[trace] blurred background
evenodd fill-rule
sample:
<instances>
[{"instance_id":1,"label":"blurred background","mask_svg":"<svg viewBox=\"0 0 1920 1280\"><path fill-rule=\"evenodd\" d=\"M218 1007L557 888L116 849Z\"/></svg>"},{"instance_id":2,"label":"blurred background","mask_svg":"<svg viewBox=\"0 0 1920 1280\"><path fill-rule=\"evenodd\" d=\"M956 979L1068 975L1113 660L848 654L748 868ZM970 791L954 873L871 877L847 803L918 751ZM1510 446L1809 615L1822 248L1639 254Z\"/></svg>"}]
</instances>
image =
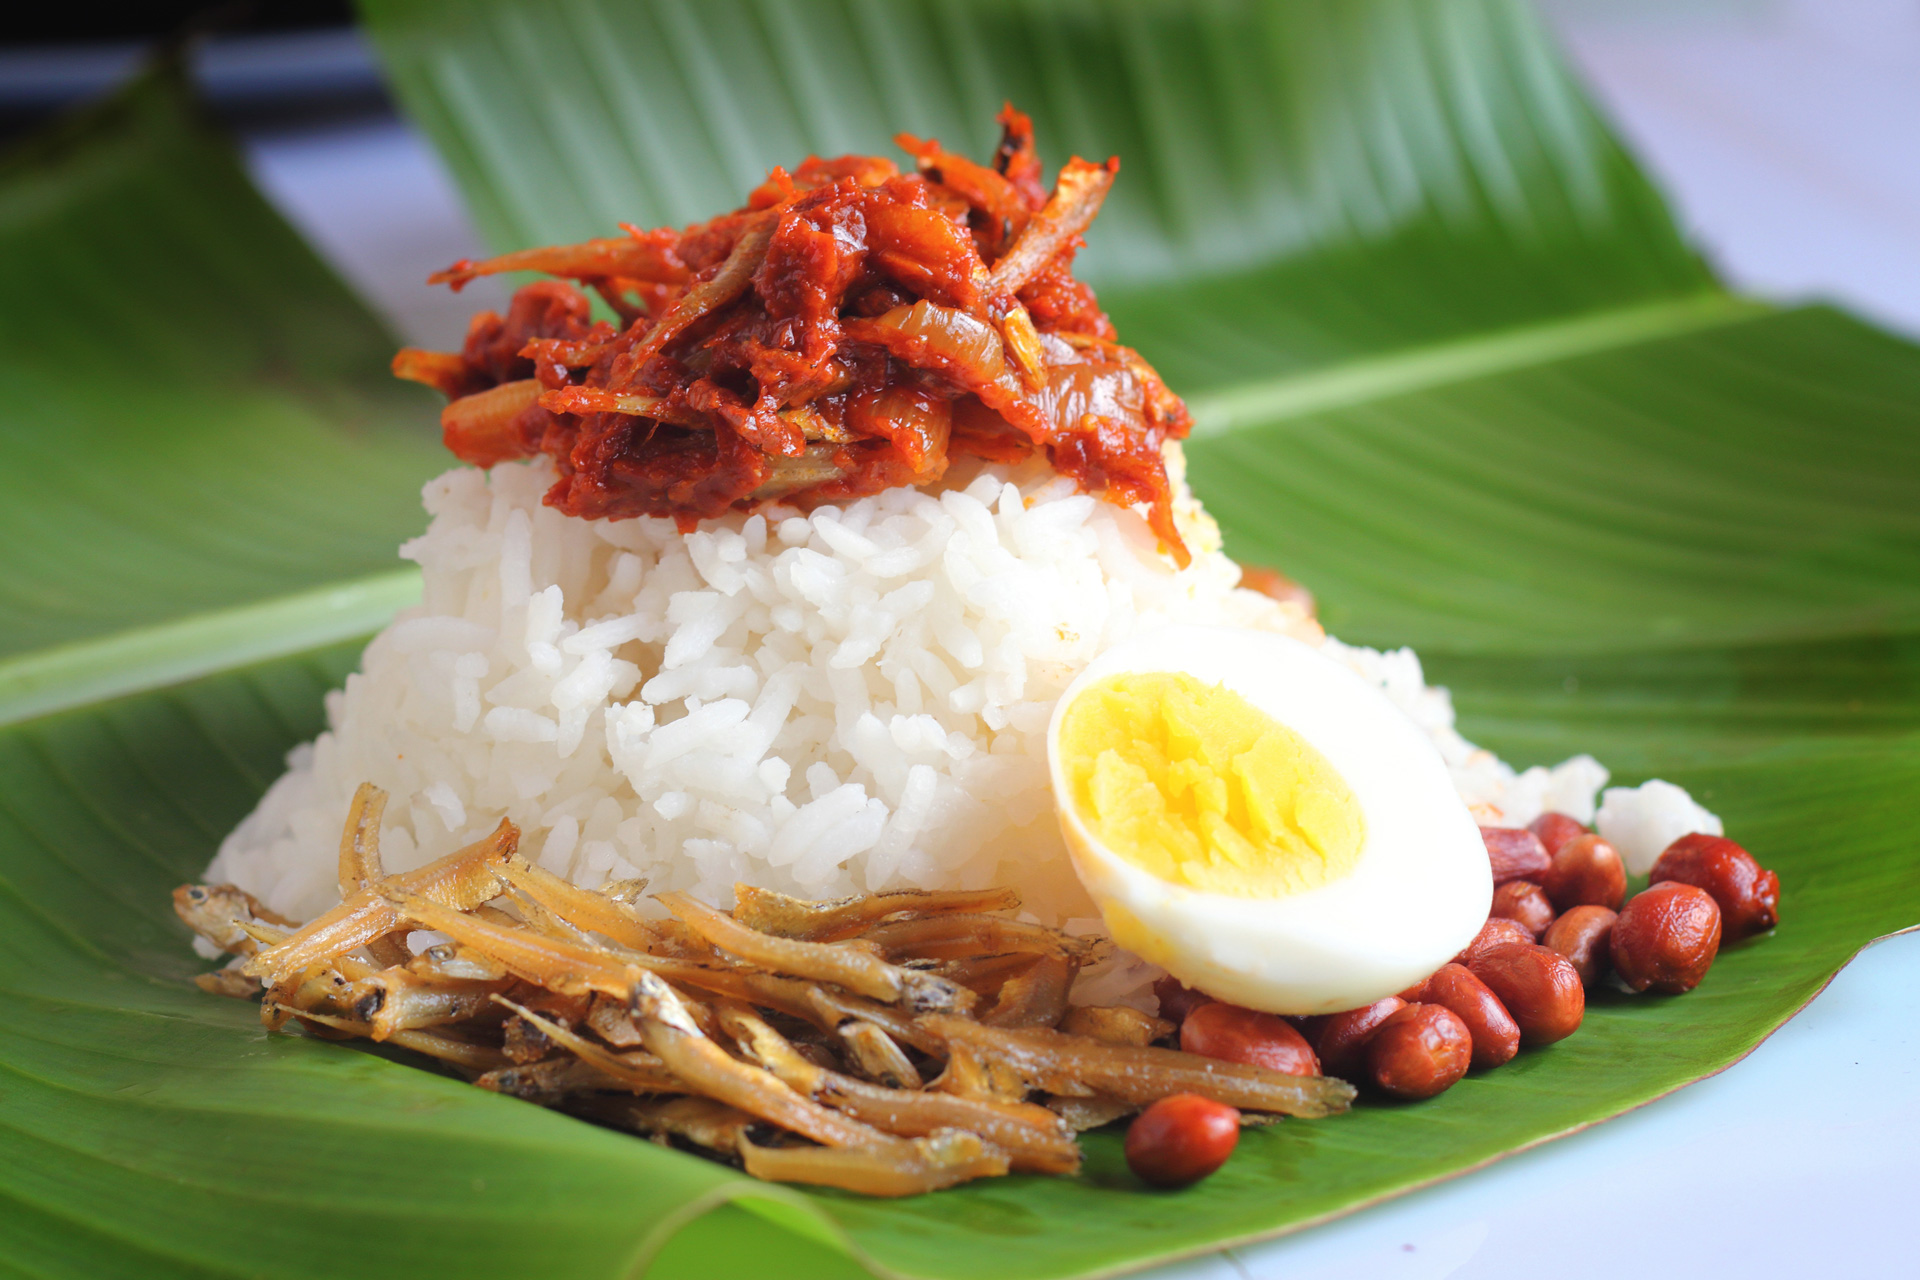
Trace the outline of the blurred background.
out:
<instances>
[{"instance_id":1,"label":"blurred background","mask_svg":"<svg viewBox=\"0 0 1920 1280\"><path fill-rule=\"evenodd\" d=\"M1695 243L1734 287L1781 300L1830 299L1910 336L1920 337L1920 30L1920 0L1535 0L1613 122L1662 184ZM423 140L397 117L368 45L354 31L349 0L298 0L220 5L180 0L113 17L89 6L46 6L9 20L0 52L0 133L13 136L116 84L156 41L197 32L193 68L210 106L243 142L256 179L283 211L407 340L427 345L453 345L474 306L494 303L476 288L460 298L422 285L424 270L472 253L480 247L446 174Z\"/></svg>"},{"instance_id":2,"label":"blurred background","mask_svg":"<svg viewBox=\"0 0 1920 1280\"><path fill-rule=\"evenodd\" d=\"M1911 1002L1920 934L1876 945L1740 1068L1591 1131L1293 1238L1212 1256L1157 1273L1158 1280L1298 1280L1302 1277L1538 1276L1543 1263L1540 1223L1574 1224L1606 1247L1550 1261L1558 1276L1898 1273L1911 1268L1912 1144L1920 1132L1920 1038L1883 1010ZM1914 339L1920 331L1920 0L1534 0L1606 113L1667 193L1693 242L1733 287L1781 301L1831 300ZM257 182L280 209L409 342L453 347L473 309L500 301L483 280L459 297L423 285L425 272L481 248L446 172L423 139L398 117L346 1L298 0L210 8L190 0L112 17L88 6L44 7L10 19L0 46L0 140L16 137L119 82L157 41L194 36L191 64L206 101L242 144Z\"/></svg>"}]
</instances>

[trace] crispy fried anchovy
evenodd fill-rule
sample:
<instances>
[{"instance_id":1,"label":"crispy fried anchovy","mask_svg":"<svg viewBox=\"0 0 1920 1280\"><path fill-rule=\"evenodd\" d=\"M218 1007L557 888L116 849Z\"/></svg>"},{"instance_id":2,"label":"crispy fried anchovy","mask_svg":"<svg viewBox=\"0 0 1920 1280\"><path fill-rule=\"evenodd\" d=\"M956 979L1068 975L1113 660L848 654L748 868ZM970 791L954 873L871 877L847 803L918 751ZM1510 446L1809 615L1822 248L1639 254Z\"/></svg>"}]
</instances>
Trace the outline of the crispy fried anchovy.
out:
<instances>
[{"instance_id":1,"label":"crispy fried anchovy","mask_svg":"<svg viewBox=\"0 0 1920 1280\"><path fill-rule=\"evenodd\" d=\"M193 979L196 986L207 993L235 999L253 999L261 996L264 990L259 980L246 975L234 967L230 966L209 972L195 975Z\"/></svg>"},{"instance_id":2,"label":"crispy fried anchovy","mask_svg":"<svg viewBox=\"0 0 1920 1280\"><path fill-rule=\"evenodd\" d=\"M641 1044L640 1033L625 1002L615 1000L603 995L595 995L586 1021L589 1028L608 1044L621 1048L632 1048Z\"/></svg>"},{"instance_id":3,"label":"crispy fried anchovy","mask_svg":"<svg viewBox=\"0 0 1920 1280\"><path fill-rule=\"evenodd\" d=\"M271 911L251 895L233 885L189 885L181 885L173 891L172 898L176 915L191 929L227 954L250 957L261 949L263 937L269 947L285 937L296 923Z\"/></svg>"},{"instance_id":4,"label":"crispy fried anchovy","mask_svg":"<svg viewBox=\"0 0 1920 1280\"><path fill-rule=\"evenodd\" d=\"M502 879L575 928L591 933L598 933L619 945L637 951L647 951L659 941L658 932L631 907L604 894L583 889L515 855L506 859L500 870Z\"/></svg>"},{"instance_id":5,"label":"crispy fried anchovy","mask_svg":"<svg viewBox=\"0 0 1920 1280\"><path fill-rule=\"evenodd\" d=\"M909 918L956 913L983 913L1019 909L1020 897L1013 889L963 890L954 891L898 890L824 901L808 901L742 883L736 883L734 919L746 927L777 936L820 942L835 941L850 937L893 915Z\"/></svg>"},{"instance_id":6,"label":"crispy fried anchovy","mask_svg":"<svg viewBox=\"0 0 1920 1280\"><path fill-rule=\"evenodd\" d=\"M916 1011L966 1011L976 1000L971 992L936 975L897 967L860 948L780 938L746 927L729 916L678 892L659 895L660 902L715 946L751 964L792 975L832 983L875 1000L900 1003Z\"/></svg>"},{"instance_id":7,"label":"crispy fried anchovy","mask_svg":"<svg viewBox=\"0 0 1920 1280\"><path fill-rule=\"evenodd\" d=\"M577 929L534 899L510 887L505 897L514 909L513 913L501 912L509 919L497 921L512 928L511 918L515 913L528 929L543 937L588 948L599 946L584 931Z\"/></svg>"},{"instance_id":8,"label":"crispy fried anchovy","mask_svg":"<svg viewBox=\"0 0 1920 1280\"><path fill-rule=\"evenodd\" d=\"M1133 1104L1105 1098L1053 1097L1046 1100L1046 1107L1060 1116L1061 1120L1076 1134L1098 1128L1140 1110Z\"/></svg>"},{"instance_id":9,"label":"crispy fried anchovy","mask_svg":"<svg viewBox=\"0 0 1920 1280\"><path fill-rule=\"evenodd\" d=\"M641 1019L643 1042L692 1091L720 1100L769 1122L830 1146L854 1147L883 1145L891 1140L883 1133L802 1097L765 1070L735 1060L701 1030L672 989L656 975L642 973L635 994L635 1008Z\"/></svg>"},{"instance_id":10,"label":"crispy fried anchovy","mask_svg":"<svg viewBox=\"0 0 1920 1280\"><path fill-rule=\"evenodd\" d=\"M1035 952L1008 952L934 961L920 959L913 964L935 966L932 970L966 986L984 998L995 998L1003 985L1011 978L1025 971L1033 963Z\"/></svg>"},{"instance_id":11,"label":"crispy fried anchovy","mask_svg":"<svg viewBox=\"0 0 1920 1280\"><path fill-rule=\"evenodd\" d=\"M422 868L365 887L276 946L259 953L248 962L244 971L273 984L283 975L352 950L399 927L403 919L384 895L390 892L431 902L458 914L480 905L500 892L496 867L517 845L519 830L504 818L491 835Z\"/></svg>"},{"instance_id":12,"label":"crispy fried anchovy","mask_svg":"<svg viewBox=\"0 0 1920 1280\"><path fill-rule=\"evenodd\" d=\"M989 1025L1011 1027L1036 1026L1054 1027L1068 1011L1068 995L1078 968L1077 963L1065 956L1041 955L1024 972L1004 982L992 1008L982 1015L981 1020Z\"/></svg>"},{"instance_id":13,"label":"crispy fried anchovy","mask_svg":"<svg viewBox=\"0 0 1920 1280\"><path fill-rule=\"evenodd\" d=\"M380 827L388 797L387 793L369 782L363 782L356 790L342 834L338 864L338 887L343 900L369 884L384 878L380 847ZM409 957L402 938L383 936L365 943L370 955L383 966L405 965Z\"/></svg>"},{"instance_id":14,"label":"crispy fried anchovy","mask_svg":"<svg viewBox=\"0 0 1920 1280\"><path fill-rule=\"evenodd\" d=\"M398 1032L426 1028L469 1020L489 1010L491 995L504 989L506 981L438 981L425 979L402 967L385 969L354 984L343 996L354 1018L371 1026L370 1036L377 1041L387 1040Z\"/></svg>"},{"instance_id":15,"label":"crispy fried anchovy","mask_svg":"<svg viewBox=\"0 0 1920 1280\"><path fill-rule=\"evenodd\" d=\"M1030 1087L1053 1093L1084 1096L1090 1092L1141 1105L1175 1093L1194 1093L1234 1107L1316 1118L1346 1110L1356 1092L1349 1083L1328 1077L1291 1075L1168 1049L1116 1046L1043 1028L995 1028L949 1015L926 1015L918 1020L956 1050L962 1047L984 1059L999 1061L1018 1072Z\"/></svg>"},{"instance_id":16,"label":"crispy fried anchovy","mask_svg":"<svg viewBox=\"0 0 1920 1280\"><path fill-rule=\"evenodd\" d=\"M1095 962L1105 945L1101 939L1076 938L1045 926L983 915L951 914L879 924L860 935L877 943L892 957L910 956L934 959L958 959L1014 952L1029 952L1070 957L1084 964Z\"/></svg>"},{"instance_id":17,"label":"crispy fried anchovy","mask_svg":"<svg viewBox=\"0 0 1920 1280\"><path fill-rule=\"evenodd\" d=\"M913 1137L930 1136L945 1129L963 1129L978 1135L1007 1152L1018 1170L1069 1174L1079 1168L1080 1150L1053 1115L1042 1108L1021 1102L1007 1103L872 1084L821 1067L806 1059L765 1021L740 1005L718 1008L719 1022L749 1056L797 1091L891 1134Z\"/></svg>"},{"instance_id":18,"label":"crispy fried anchovy","mask_svg":"<svg viewBox=\"0 0 1920 1280\"><path fill-rule=\"evenodd\" d=\"M596 992L626 999L638 974L651 968L673 975L696 965L609 947L599 947L545 936L528 929L448 908L425 898L395 893L389 899L398 915L439 932L497 961L516 977L565 994L581 996Z\"/></svg>"},{"instance_id":19,"label":"crispy fried anchovy","mask_svg":"<svg viewBox=\"0 0 1920 1280\"><path fill-rule=\"evenodd\" d=\"M394 1033L389 1039L390 1043L478 1072L490 1071L503 1066L503 1059L497 1050L425 1031L407 1030ZM366 1023L355 1019L330 1015L307 1009L283 1007L283 1013L354 1036L371 1038L371 1027Z\"/></svg>"},{"instance_id":20,"label":"crispy fried anchovy","mask_svg":"<svg viewBox=\"0 0 1920 1280\"><path fill-rule=\"evenodd\" d=\"M552 1105L571 1095L601 1091L619 1091L644 1094L676 1092L684 1087L649 1054L637 1051L614 1055L620 1061L622 1074L616 1076L577 1056L556 1057L528 1064L515 1064L488 1071L473 1082L481 1088L545 1105Z\"/></svg>"},{"instance_id":21,"label":"crispy fried anchovy","mask_svg":"<svg viewBox=\"0 0 1920 1280\"><path fill-rule=\"evenodd\" d=\"M921 1194L977 1178L1003 1175L1009 1168L1007 1156L969 1133L945 1129L933 1137L893 1141L885 1148L763 1147L742 1139L739 1147L747 1173L762 1180L831 1186L875 1196L894 1197Z\"/></svg>"},{"instance_id":22,"label":"crispy fried anchovy","mask_svg":"<svg viewBox=\"0 0 1920 1280\"><path fill-rule=\"evenodd\" d=\"M866 1020L853 1020L840 1025L838 1032L851 1058L861 1073L883 1085L898 1089L920 1090L925 1084L918 1070L897 1043L878 1025Z\"/></svg>"},{"instance_id":23,"label":"crispy fried anchovy","mask_svg":"<svg viewBox=\"0 0 1920 1280\"><path fill-rule=\"evenodd\" d=\"M369 883L384 878L380 850L380 829L388 794L370 782L362 782L353 796L339 846L338 887L343 900Z\"/></svg>"},{"instance_id":24,"label":"crispy fried anchovy","mask_svg":"<svg viewBox=\"0 0 1920 1280\"><path fill-rule=\"evenodd\" d=\"M742 968L703 967L697 972L679 974L673 979L684 987L769 1008L791 1017L812 1023L824 1031L833 1031L839 1022L852 1015L821 1011L812 1000L812 993L820 989L816 983Z\"/></svg>"},{"instance_id":25,"label":"crispy fried anchovy","mask_svg":"<svg viewBox=\"0 0 1920 1280\"><path fill-rule=\"evenodd\" d=\"M1173 1023L1125 1006L1080 1006L1069 1010L1057 1025L1061 1031L1115 1045L1139 1047L1148 1045L1171 1034L1176 1029Z\"/></svg>"},{"instance_id":26,"label":"crispy fried anchovy","mask_svg":"<svg viewBox=\"0 0 1920 1280\"><path fill-rule=\"evenodd\" d=\"M936 1056L945 1052L945 1045L941 1039L924 1028L912 1017L897 1006L880 1003L829 986L814 985L807 994L807 1001L816 1014L816 1021L824 1021L834 1029L846 1019L861 1019L875 1023L897 1041Z\"/></svg>"},{"instance_id":27,"label":"crispy fried anchovy","mask_svg":"<svg viewBox=\"0 0 1920 1280\"><path fill-rule=\"evenodd\" d=\"M959 1097L1003 1104L1022 1103L1032 1090L1026 1078L1007 1063L997 1058L977 1054L972 1048L962 1044L949 1044L944 1047L947 1065L941 1075L929 1084L929 1090ZM1076 1086L1078 1093L1091 1092L1083 1087Z\"/></svg>"},{"instance_id":28,"label":"crispy fried anchovy","mask_svg":"<svg viewBox=\"0 0 1920 1280\"><path fill-rule=\"evenodd\" d=\"M636 1092L685 1092L689 1087L654 1054L641 1052L618 1054L576 1034L558 1021L543 1016L505 996L496 994L492 999L499 1005L509 1010L600 1073L619 1082L620 1086Z\"/></svg>"},{"instance_id":29,"label":"crispy fried anchovy","mask_svg":"<svg viewBox=\"0 0 1920 1280\"><path fill-rule=\"evenodd\" d=\"M447 942L433 945L409 960L406 967L422 978L435 981L469 980L474 981L494 981L508 976L504 966L472 949Z\"/></svg>"}]
</instances>

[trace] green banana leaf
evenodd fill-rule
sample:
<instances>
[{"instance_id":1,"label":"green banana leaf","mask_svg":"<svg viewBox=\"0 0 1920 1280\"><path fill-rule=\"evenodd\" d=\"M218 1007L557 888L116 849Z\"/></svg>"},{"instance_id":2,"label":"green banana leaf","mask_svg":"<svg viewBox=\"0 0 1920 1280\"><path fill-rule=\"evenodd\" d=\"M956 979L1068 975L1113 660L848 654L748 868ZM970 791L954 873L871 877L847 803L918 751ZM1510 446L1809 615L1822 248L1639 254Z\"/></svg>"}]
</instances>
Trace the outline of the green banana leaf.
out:
<instances>
[{"instance_id":1,"label":"green banana leaf","mask_svg":"<svg viewBox=\"0 0 1920 1280\"><path fill-rule=\"evenodd\" d=\"M0 409L5 451L0 497L0 721L362 633L418 592L393 549L420 526L417 489L442 459L430 430L433 396L384 376L394 341L254 190L227 145L190 120L177 74L164 72L0 160Z\"/></svg>"},{"instance_id":2,"label":"green banana leaf","mask_svg":"<svg viewBox=\"0 0 1920 1280\"><path fill-rule=\"evenodd\" d=\"M1581 1033L1427 1101L1249 1133L1224 1171L1184 1193L1147 1193L1126 1174L1116 1134L1092 1134L1078 1179L1011 1178L896 1203L778 1188L362 1050L261 1031L250 1009L186 985L198 963L166 902L278 773L283 752L321 727L320 696L354 664L354 642L412 590L392 551L418 524L416 486L439 465L430 398L381 378L391 340L265 206L162 76L0 164L0 407L0 1266L0 1275L574 1276L783 1274L1034 1277L1101 1274L1299 1227L1611 1116L1738 1060L1871 938L1920 922L1920 878L1899 818L1920 780L1920 351L1829 310L1772 311L1721 293L1518 5L1462 0L1236 3L657 3L382 0L367 13L403 101L451 159L485 231L502 247L705 216L805 151L879 150L898 127L985 151L1002 97L1035 113L1044 151L1124 156L1122 179L1082 261L1121 328L1195 404L1192 478L1242 558L1281 565L1318 591L1329 627L1351 640L1414 645L1454 691L1468 734L1524 764L1591 749L1628 781L1659 774L1689 786L1783 877L1784 926L1725 952L1700 990L1677 1000L1598 993Z\"/></svg>"}]
</instances>

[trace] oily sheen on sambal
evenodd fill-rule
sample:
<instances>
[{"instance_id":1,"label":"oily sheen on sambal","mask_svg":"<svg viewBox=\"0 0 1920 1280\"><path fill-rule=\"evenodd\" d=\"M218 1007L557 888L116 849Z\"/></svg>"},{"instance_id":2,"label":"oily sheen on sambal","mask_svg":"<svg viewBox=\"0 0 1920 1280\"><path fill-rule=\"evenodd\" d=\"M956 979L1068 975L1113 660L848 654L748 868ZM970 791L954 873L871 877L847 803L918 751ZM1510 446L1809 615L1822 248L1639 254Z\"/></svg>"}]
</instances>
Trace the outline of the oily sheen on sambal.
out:
<instances>
[{"instance_id":1,"label":"oily sheen on sambal","mask_svg":"<svg viewBox=\"0 0 1920 1280\"><path fill-rule=\"evenodd\" d=\"M625 228L626 235L458 263L430 279L456 288L481 275L530 270L561 278L521 287L505 314L477 314L460 353L401 350L393 370L449 396L442 420L447 447L478 467L545 453L559 472L546 503L583 518L674 517L682 526L774 499L804 508L940 479L953 456L1014 463L1040 450L1058 471L1117 505L1145 507L1152 530L1180 564L1189 558L1174 525L1162 447L1190 430L1188 411L1137 353L1121 345L1090 289L1072 275L1072 261L1119 168L1072 158L1046 191L1028 117L1008 107L1001 112L1002 141L987 166L906 134L896 140L915 159L912 173L879 156L809 157L791 172L777 167L738 210L682 231ZM620 321L595 320L588 298L570 280L597 294Z\"/></svg>"}]
</instances>

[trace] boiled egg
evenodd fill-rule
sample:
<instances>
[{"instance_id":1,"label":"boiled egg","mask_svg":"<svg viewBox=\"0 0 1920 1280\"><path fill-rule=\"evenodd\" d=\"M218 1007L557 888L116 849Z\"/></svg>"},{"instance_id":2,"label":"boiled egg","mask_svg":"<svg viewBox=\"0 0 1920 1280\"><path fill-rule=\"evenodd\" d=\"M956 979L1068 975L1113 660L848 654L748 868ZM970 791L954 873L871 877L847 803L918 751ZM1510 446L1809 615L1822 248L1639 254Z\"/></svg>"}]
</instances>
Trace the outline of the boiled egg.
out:
<instances>
[{"instance_id":1,"label":"boiled egg","mask_svg":"<svg viewBox=\"0 0 1920 1280\"><path fill-rule=\"evenodd\" d=\"M1490 864L1476 824L1427 736L1377 688L1312 645L1268 631L1182 626L1151 632L1106 651L1069 686L1055 707L1047 742L1058 818L1076 871L1117 943L1214 998L1270 1013L1314 1014L1351 1009L1404 989L1435 971L1469 942L1487 919L1492 891Z\"/></svg>"}]
</instances>

